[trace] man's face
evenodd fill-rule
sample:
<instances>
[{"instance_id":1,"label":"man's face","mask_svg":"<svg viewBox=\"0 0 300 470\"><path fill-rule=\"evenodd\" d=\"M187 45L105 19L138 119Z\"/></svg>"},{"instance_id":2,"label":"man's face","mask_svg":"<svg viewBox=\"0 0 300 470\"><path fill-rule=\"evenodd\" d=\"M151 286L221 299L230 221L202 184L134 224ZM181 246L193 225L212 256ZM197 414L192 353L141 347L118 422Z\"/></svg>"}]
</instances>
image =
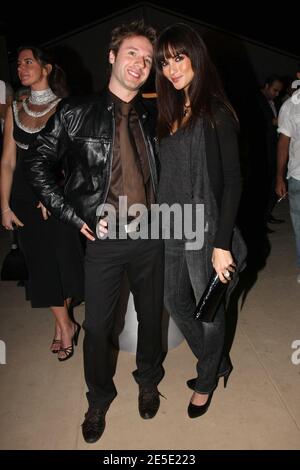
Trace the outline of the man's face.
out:
<instances>
[{"instance_id":1,"label":"man's face","mask_svg":"<svg viewBox=\"0 0 300 470\"><path fill-rule=\"evenodd\" d=\"M272 84L268 85L266 85L265 89L267 98L270 100L272 100L276 98L278 96L282 89L283 85L279 80L275 80Z\"/></svg>"},{"instance_id":2,"label":"man's face","mask_svg":"<svg viewBox=\"0 0 300 470\"><path fill-rule=\"evenodd\" d=\"M134 96L147 79L151 70L153 58L153 47L149 40L142 36L133 36L125 39L122 43L116 56L112 50L109 54L109 61L112 65L112 71L109 85L109 89L115 94L121 98L124 96Z\"/></svg>"}]
</instances>

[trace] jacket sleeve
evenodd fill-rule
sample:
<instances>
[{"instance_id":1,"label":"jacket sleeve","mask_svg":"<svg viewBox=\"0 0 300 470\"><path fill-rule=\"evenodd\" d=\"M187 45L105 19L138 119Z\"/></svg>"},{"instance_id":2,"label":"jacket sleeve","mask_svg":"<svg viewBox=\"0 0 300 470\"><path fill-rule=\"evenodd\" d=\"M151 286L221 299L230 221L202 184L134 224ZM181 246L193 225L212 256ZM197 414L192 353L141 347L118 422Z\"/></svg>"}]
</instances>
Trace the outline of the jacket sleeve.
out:
<instances>
[{"instance_id":1,"label":"jacket sleeve","mask_svg":"<svg viewBox=\"0 0 300 470\"><path fill-rule=\"evenodd\" d=\"M223 108L217 113L215 131L218 147L218 153L219 157L218 168L221 163L221 188L219 188L219 199L218 203L219 207L219 223L214 242L214 247L230 250L233 230L236 220L240 199L242 187L242 181L240 169L238 137L238 125L232 114Z\"/></svg>"},{"instance_id":2,"label":"jacket sleeve","mask_svg":"<svg viewBox=\"0 0 300 470\"><path fill-rule=\"evenodd\" d=\"M80 229L84 223L82 219L76 215L75 209L65 200L63 190L57 183L56 169L63 157L65 149L69 139L65 128L63 108L60 106L55 114L50 118L45 127L37 137L34 144L27 151L23 161L23 169L25 177L33 189L36 195L51 212L56 217L62 221L73 224Z\"/></svg>"}]
</instances>

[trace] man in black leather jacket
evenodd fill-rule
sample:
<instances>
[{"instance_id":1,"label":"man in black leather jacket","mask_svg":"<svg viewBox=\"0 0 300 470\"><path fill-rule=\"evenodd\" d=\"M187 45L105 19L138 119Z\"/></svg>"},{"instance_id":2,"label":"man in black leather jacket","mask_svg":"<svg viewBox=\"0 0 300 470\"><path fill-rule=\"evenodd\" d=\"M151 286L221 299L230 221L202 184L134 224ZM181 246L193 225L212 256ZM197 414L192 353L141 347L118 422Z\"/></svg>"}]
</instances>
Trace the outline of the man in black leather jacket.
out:
<instances>
[{"instance_id":1,"label":"man in black leather jacket","mask_svg":"<svg viewBox=\"0 0 300 470\"><path fill-rule=\"evenodd\" d=\"M70 98L61 102L56 113L38 137L24 164L24 170L36 193L53 215L63 221L74 224L87 239L86 258L86 307L84 349L84 364L88 393L89 408L82 426L83 437L87 443L97 442L105 429L105 414L117 393L113 380L115 369L111 336L114 325L114 314L124 273L126 271L133 295L138 317L137 370L132 373L139 386L139 411L142 418L146 419L154 417L160 404L157 386L163 376L162 359L161 318L163 306L163 245L161 239L121 238L101 238L97 226L104 213L104 204L109 203L117 213L116 223L119 229L124 228L127 235L138 230L133 219L123 227L120 215L119 196L128 196L128 207L136 203L143 204L148 210L155 199L157 188L157 168L155 150L155 115L152 108L137 93L151 72L155 31L139 21L114 28L109 49L109 61L111 65L111 74L108 89L96 98L86 100ZM62 189L57 183L55 177L57 165L62 163L65 174L65 185ZM74 337L70 339L70 350L73 354Z\"/></svg>"}]
</instances>

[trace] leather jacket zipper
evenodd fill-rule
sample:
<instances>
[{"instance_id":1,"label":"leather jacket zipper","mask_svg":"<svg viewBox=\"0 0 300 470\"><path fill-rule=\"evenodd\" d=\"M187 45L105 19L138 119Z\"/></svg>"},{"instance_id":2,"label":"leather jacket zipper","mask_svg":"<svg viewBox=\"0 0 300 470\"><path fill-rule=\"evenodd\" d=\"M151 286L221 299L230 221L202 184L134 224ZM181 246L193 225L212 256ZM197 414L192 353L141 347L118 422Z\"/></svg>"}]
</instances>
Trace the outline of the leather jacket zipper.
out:
<instances>
[{"instance_id":1,"label":"leather jacket zipper","mask_svg":"<svg viewBox=\"0 0 300 470\"><path fill-rule=\"evenodd\" d=\"M108 183L106 188L105 195L103 200L101 212L98 216L99 218L102 216L103 210L104 205L105 205L109 190L111 179L112 167L113 157L113 153L115 137L115 127L116 129L115 122L115 118L114 105L112 105L112 122L113 130L112 141L109 159L109 174Z\"/></svg>"}]
</instances>

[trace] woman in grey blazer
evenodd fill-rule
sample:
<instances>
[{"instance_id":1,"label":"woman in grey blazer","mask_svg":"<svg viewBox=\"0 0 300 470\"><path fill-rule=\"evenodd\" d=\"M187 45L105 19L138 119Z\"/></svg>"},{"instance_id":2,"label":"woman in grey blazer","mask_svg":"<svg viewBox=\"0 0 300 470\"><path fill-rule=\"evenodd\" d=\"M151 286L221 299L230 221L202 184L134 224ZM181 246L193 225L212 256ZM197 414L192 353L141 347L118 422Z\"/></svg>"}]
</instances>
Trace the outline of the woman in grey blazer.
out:
<instances>
[{"instance_id":1,"label":"woman in grey blazer","mask_svg":"<svg viewBox=\"0 0 300 470\"><path fill-rule=\"evenodd\" d=\"M192 418L200 416L207 411L219 377L223 376L225 386L232 368L230 360L224 353L225 319L225 302L221 305L212 324L195 321L193 313L214 268L222 283L229 283L227 299L237 280L237 264L239 269L245 256L245 247L239 233L234 227L241 191L241 180L238 151L238 122L235 112L225 96L216 70L209 57L205 44L197 32L186 24L179 23L168 27L160 34L155 51L158 116L158 131L161 165L159 191L159 203L176 204L184 210L189 206L193 219L193 229L195 233L202 227L201 245L191 243L183 225L183 235L179 235L182 229L174 221L170 228L170 239L165 240L165 305L180 328L197 359L197 378L188 381L188 385L194 392L188 407L188 415Z\"/></svg>"}]
</instances>

